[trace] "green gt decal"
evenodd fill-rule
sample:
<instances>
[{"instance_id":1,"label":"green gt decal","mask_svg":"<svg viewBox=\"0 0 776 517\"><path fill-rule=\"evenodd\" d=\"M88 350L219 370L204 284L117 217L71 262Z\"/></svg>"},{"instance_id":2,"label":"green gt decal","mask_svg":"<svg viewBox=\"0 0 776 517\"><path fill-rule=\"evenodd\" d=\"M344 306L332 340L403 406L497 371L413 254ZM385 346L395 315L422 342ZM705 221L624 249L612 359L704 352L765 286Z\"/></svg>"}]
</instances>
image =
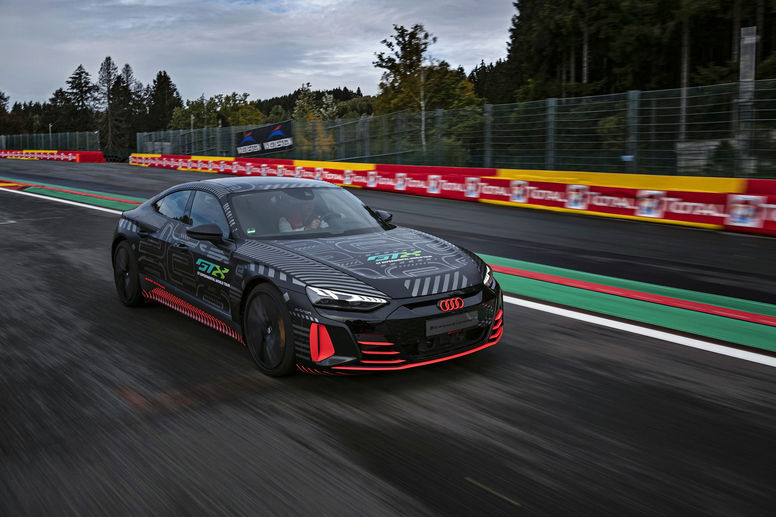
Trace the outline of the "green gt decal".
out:
<instances>
[{"instance_id":1,"label":"green gt decal","mask_svg":"<svg viewBox=\"0 0 776 517\"><path fill-rule=\"evenodd\" d=\"M231 270L228 268L223 268L219 265L200 258L196 262L199 271L220 279L223 280L225 279L225 274Z\"/></svg>"},{"instance_id":2,"label":"green gt decal","mask_svg":"<svg viewBox=\"0 0 776 517\"><path fill-rule=\"evenodd\" d=\"M398 252L389 254L385 254L375 255L368 257L367 261L383 262L383 261L399 259L417 258L421 258L422 250L415 250L417 251L405 252Z\"/></svg>"}]
</instances>

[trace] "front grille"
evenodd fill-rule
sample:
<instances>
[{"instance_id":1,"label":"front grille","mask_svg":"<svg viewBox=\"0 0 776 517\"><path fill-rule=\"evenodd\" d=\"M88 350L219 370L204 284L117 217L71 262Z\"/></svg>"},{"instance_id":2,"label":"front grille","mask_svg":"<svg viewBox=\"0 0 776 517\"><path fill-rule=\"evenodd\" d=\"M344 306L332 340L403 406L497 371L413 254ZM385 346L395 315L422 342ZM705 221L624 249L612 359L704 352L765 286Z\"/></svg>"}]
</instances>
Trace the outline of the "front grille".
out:
<instances>
[{"instance_id":1,"label":"front grille","mask_svg":"<svg viewBox=\"0 0 776 517\"><path fill-rule=\"evenodd\" d=\"M500 340L503 334L503 314L501 297L499 293L494 296L490 296L478 306L470 306L458 313L475 310L478 312L478 325L458 331L427 337L425 324L428 318L390 319L375 325L370 325L365 322L351 323L361 359L357 362L335 366L334 370L368 371L400 370L460 357L494 345Z\"/></svg>"},{"instance_id":2,"label":"front grille","mask_svg":"<svg viewBox=\"0 0 776 517\"><path fill-rule=\"evenodd\" d=\"M485 327L478 326L473 328L459 331L454 333L441 335L428 338L410 346L404 346L410 360L413 361L432 359L442 356L449 355L457 351L466 349L477 344L483 340L488 329Z\"/></svg>"},{"instance_id":3,"label":"front grille","mask_svg":"<svg viewBox=\"0 0 776 517\"><path fill-rule=\"evenodd\" d=\"M448 333L430 336L426 336L426 323L429 318L415 318L403 320L389 320L376 326L371 333L357 333L356 337L361 355L361 363L368 365L399 365L406 362L419 362L449 355L462 351L482 343L489 337L488 330L495 325L494 320L497 300L494 298L474 307L467 307L457 313L472 311L477 312L477 322L476 326ZM434 316L441 317L457 314L453 312Z\"/></svg>"}]
</instances>

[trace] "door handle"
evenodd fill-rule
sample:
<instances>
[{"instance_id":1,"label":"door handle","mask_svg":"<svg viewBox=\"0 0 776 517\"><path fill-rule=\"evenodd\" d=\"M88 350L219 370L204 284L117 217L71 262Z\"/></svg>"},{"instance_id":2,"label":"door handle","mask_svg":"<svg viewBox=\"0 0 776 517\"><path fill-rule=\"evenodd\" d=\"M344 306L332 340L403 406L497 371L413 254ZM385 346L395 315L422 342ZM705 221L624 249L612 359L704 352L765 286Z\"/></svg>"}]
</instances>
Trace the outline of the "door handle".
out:
<instances>
[{"instance_id":1,"label":"door handle","mask_svg":"<svg viewBox=\"0 0 776 517\"><path fill-rule=\"evenodd\" d=\"M148 230L142 230L142 229L137 231L138 236L142 238L145 238L150 236L150 232L146 231Z\"/></svg>"},{"instance_id":2,"label":"door handle","mask_svg":"<svg viewBox=\"0 0 776 517\"><path fill-rule=\"evenodd\" d=\"M174 245L175 248L184 249L188 249L188 245L184 243L179 241L180 242L176 242Z\"/></svg>"}]
</instances>

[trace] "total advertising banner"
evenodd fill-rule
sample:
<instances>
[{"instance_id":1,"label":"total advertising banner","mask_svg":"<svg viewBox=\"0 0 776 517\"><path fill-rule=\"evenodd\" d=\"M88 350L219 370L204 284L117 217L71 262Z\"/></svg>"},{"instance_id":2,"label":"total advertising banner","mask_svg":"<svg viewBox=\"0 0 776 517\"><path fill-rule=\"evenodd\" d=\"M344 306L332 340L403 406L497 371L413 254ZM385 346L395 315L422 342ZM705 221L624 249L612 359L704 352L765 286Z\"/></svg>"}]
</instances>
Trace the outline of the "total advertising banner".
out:
<instances>
[{"instance_id":1,"label":"total advertising banner","mask_svg":"<svg viewBox=\"0 0 776 517\"><path fill-rule=\"evenodd\" d=\"M66 161L83 163L87 162L98 163L106 162L101 151L70 151L48 150L0 150L0 158L32 160L47 160Z\"/></svg>"},{"instance_id":2,"label":"total advertising banner","mask_svg":"<svg viewBox=\"0 0 776 517\"><path fill-rule=\"evenodd\" d=\"M776 195L763 195L729 194L727 198L727 216L725 224L726 228L733 230L751 233L764 233L776 235Z\"/></svg>"},{"instance_id":3,"label":"total advertising banner","mask_svg":"<svg viewBox=\"0 0 776 517\"><path fill-rule=\"evenodd\" d=\"M133 155L129 162L136 165L251 176L297 177L326 181L346 186L450 199L487 202L530 208L540 208L592 215L636 219L746 232L776 235L776 181L762 180L752 184L752 192L739 193L628 188L541 181L518 180L491 176L493 169L389 166L324 162L299 162L262 157L252 158L234 158L158 155ZM342 169L349 166L363 170Z\"/></svg>"},{"instance_id":4,"label":"total advertising banner","mask_svg":"<svg viewBox=\"0 0 776 517\"><path fill-rule=\"evenodd\" d=\"M238 158L260 156L272 153L289 150L293 149L293 121L288 120L280 123L268 125L252 129L248 131L237 133L237 140L236 155Z\"/></svg>"},{"instance_id":5,"label":"total advertising banner","mask_svg":"<svg viewBox=\"0 0 776 517\"><path fill-rule=\"evenodd\" d=\"M482 188L481 198L527 206L541 206L593 214L620 216L668 221L694 223L701 225L723 226L727 218L726 207L728 194L722 193L633 189L583 185L488 178L486 183Z\"/></svg>"}]
</instances>

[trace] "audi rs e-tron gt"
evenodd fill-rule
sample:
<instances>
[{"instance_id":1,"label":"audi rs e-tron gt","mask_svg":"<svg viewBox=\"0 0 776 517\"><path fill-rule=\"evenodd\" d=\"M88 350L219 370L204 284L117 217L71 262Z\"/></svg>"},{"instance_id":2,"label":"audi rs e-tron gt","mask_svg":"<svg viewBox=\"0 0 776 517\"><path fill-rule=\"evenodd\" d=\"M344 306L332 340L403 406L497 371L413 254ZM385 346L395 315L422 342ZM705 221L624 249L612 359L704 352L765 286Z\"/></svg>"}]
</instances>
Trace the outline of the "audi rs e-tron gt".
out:
<instances>
[{"instance_id":1,"label":"audi rs e-tron gt","mask_svg":"<svg viewBox=\"0 0 776 517\"><path fill-rule=\"evenodd\" d=\"M489 267L473 253L429 234L391 224L390 213L371 209L344 188L321 181L277 177L235 177L187 183L170 188L121 215L111 247L117 292L121 302L132 307L150 299L176 310L245 344L261 372L278 377L297 370L314 373L352 373L406 369L467 355L497 343L503 332L502 292Z\"/></svg>"}]
</instances>

